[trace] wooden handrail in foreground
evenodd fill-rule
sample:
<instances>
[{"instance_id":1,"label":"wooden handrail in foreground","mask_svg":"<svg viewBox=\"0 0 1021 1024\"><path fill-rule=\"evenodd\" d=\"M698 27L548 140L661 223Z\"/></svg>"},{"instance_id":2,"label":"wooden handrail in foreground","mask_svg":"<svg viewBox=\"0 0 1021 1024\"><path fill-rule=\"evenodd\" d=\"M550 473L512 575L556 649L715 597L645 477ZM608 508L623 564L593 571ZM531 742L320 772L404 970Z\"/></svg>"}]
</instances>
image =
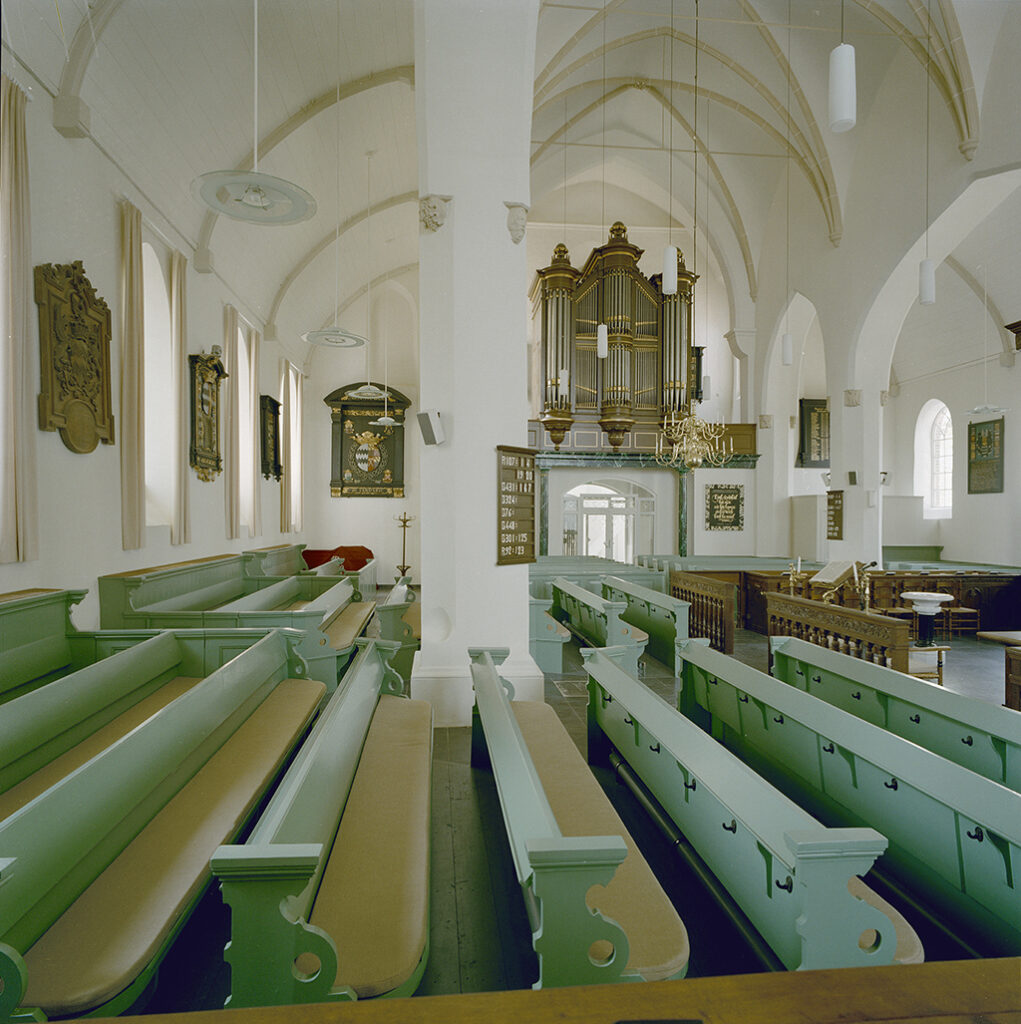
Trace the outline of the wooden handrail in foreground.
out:
<instances>
[{"instance_id":1,"label":"wooden handrail in foreground","mask_svg":"<svg viewBox=\"0 0 1021 1024\"><path fill-rule=\"evenodd\" d=\"M671 570L669 578L669 592L671 596L689 602L688 636L693 637L707 637L713 648L725 654L732 654L734 650L734 637L737 603L737 589L735 584L721 581L694 573Z\"/></svg>"},{"instance_id":2,"label":"wooden handrail in foreground","mask_svg":"<svg viewBox=\"0 0 1021 1024\"><path fill-rule=\"evenodd\" d=\"M792 636L814 644L903 672L908 672L908 652L911 628L907 622L879 614L777 593L765 593L769 636Z\"/></svg>"}]
</instances>

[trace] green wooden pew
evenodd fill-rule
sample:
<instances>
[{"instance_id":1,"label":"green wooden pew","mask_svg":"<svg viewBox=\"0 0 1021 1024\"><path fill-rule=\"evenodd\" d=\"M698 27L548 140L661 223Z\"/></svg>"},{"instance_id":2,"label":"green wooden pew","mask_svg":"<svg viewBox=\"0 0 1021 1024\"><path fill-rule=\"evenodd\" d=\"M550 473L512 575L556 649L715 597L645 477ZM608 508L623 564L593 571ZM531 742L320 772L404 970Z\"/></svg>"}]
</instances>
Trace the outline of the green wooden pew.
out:
<instances>
[{"instance_id":1,"label":"green wooden pew","mask_svg":"<svg viewBox=\"0 0 1021 1024\"><path fill-rule=\"evenodd\" d=\"M88 1015L116 1015L131 1007L148 985L173 940L211 880L209 860L215 850L240 832L310 723L326 691L322 682L288 677L295 653L288 637L274 631L0 823L0 1021Z\"/></svg>"},{"instance_id":2,"label":"green wooden pew","mask_svg":"<svg viewBox=\"0 0 1021 1024\"><path fill-rule=\"evenodd\" d=\"M350 579L311 574L285 577L238 578L231 558L209 560L198 566L185 566L98 578L103 628L169 629L174 628L294 628L308 633L300 653L308 664L309 675L326 683L332 689L354 653L354 639L366 629L375 603L357 601Z\"/></svg>"},{"instance_id":3,"label":"green wooden pew","mask_svg":"<svg viewBox=\"0 0 1021 1024\"><path fill-rule=\"evenodd\" d=\"M0 821L115 742L267 635L267 630L178 630L163 632L139 631L76 633L67 637L73 661L83 667L7 703L0 715ZM305 637L289 629L285 634L291 651L287 674L295 679L306 674L307 668L295 651Z\"/></svg>"},{"instance_id":4,"label":"green wooden pew","mask_svg":"<svg viewBox=\"0 0 1021 1024\"><path fill-rule=\"evenodd\" d=\"M1015 711L962 695L902 673L789 637L771 637L772 665L771 672L774 677L1016 791L1021 792L1021 716Z\"/></svg>"},{"instance_id":5,"label":"green wooden pew","mask_svg":"<svg viewBox=\"0 0 1021 1024\"><path fill-rule=\"evenodd\" d=\"M680 667L676 655L676 641L688 639L688 623L689 603L644 586L613 575L601 577L602 597L608 601L626 603L626 608L621 614L622 619L645 632L649 637L648 650L655 658L668 667L673 666L675 675L679 674Z\"/></svg>"},{"instance_id":6,"label":"green wooden pew","mask_svg":"<svg viewBox=\"0 0 1021 1024\"><path fill-rule=\"evenodd\" d=\"M564 647L570 640L570 631L551 615L552 598L529 597L529 653L543 672L559 674L563 673L563 663Z\"/></svg>"},{"instance_id":7,"label":"green wooden pew","mask_svg":"<svg viewBox=\"0 0 1021 1024\"><path fill-rule=\"evenodd\" d=\"M381 639L399 643L400 647L389 661L405 682L409 685L415 652L419 650L421 642L420 631L420 616L415 593L411 588L411 576L404 576L399 579L383 601L377 602L375 612Z\"/></svg>"},{"instance_id":8,"label":"green wooden pew","mask_svg":"<svg viewBox=\"0 0 1021 1024\"><path fill-rule=\"evenodd\" d=\"M686 974L689 952L687 933L682 922L551 707L541 702L512 702L513 688L496 670L510 652L505 648L469 648L475 697L473 721L473 765L492 767L513 860L533 931L533 945L539 959L539 976L533 988L677 978Z\"/></svg>"},{"instance_id":9,"label":"green wooden pew","mask_svg":"<svg viewBox=\"0 0 1021 1024\"><path fill-rule=\"evenodd\" d=\"M920 962L924 956L920 940L906 920L860 880L886 848L886 839L872 828L826 828L622 668L620 648L581 651L589 681L589 757L605 735L723 884L788 970Z\"/></svg>"},{"instance_id":10,"label":"green wooden pew","mask_svg":"<svg viewBox=\"0 0 1021 1024\"><path fill-rule=\"evenodd\" d=\"M884 866L899 876L903 884L937 907L943 920L978 950L1017 955L1021 947L1021 795L951 761L703 645L689 641L678 646L684 662L681 694L711 713L713 735L786 792L826 822L875 828L889 839Z\"/></svg>"},{"instance_id":11,"label":"green wooden pew","mask_svg":"<svg viewBox=\"0 0 1021 1024\"><path fill-rule=\"evenodd\" d=\"M529 588L534 597L549 597L552 581L560 577L598 592L600 576L613 575L664 593L668 592L668 573L654 566L637 565L591 556L540 556L535 563L529 563Z\"/></svg>"},{"instance_id":12,"label":"green wooden pew","mask_svg":"<svg viewBox=\"0 0 1021 1024\"><path fill-rule=\"evenodd\" d=\"M634 674L638 674L638 661L648 642L648 634L622 619L628 605L623 601L608 601L587 589L558 576L551 584L552 598L550 614L584 642L593 647L622 646L627 648L629 666Z\"/></svg>"},{"instance_id":13,"label":"green wooden pew","mask_svg":"<svg viewBox=\"0 0 1021 1024\"><path fill-rule=\"evenodd\" d=\"M428 954L429 828L432 727L431 705L402 697L403 682L387 662L398 644L362 638L356 660L329 701L245 843L219 847L211 863L231 912L231 936L225 954L231 969L230 1007L273 1005L412 994L421 978Z\"/></svg>"}]
</instances>

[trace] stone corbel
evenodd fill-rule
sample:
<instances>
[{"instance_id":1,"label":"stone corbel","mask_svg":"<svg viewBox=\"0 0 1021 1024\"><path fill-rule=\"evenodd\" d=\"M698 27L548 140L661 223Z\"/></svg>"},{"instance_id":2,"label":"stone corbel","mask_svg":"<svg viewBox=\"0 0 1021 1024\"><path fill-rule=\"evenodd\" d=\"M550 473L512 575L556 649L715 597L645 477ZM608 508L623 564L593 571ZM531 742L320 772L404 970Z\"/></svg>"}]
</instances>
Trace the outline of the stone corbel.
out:
<instances>
[{"instance_id":1,"label":"stone corbel","mask_svg":"<svg viewBox=\"0 0 1021 1024\"><path fill-rule=\"evenodd\" d=\"M862 389L847 389L843 391L844 401L844 406L849 408L860 407L862 403Z\"/></svg>"},{"instance_id":2,"label":"stone corbel","mask_svg":"<svg viewBox=\"0 0 1021 1024\"><path fill-rule=\"evenodd\" d=\"M773 414L760 414L758 418L758 426L760 430L768 430L773 428Z\"/></svg>"},{"instance_id":3,"label":"stone corbel","mask_svg":"<svg viewBox=\"0 0 1021 1024\"><path fill-rule=\"evenodd\" d=\"M89 136L91 124L91 112L89 107L78 95L58 93L53 102L53 126L64 138L81 138Z\"/></svg>"},{"instance_id":4,"label":"stone corbel","mask_svg":"<svg viewBox=\"0 0 1021 1024\"><path fill-rule=\"evenodd\" d=\"M508 208L507 221L507 226L511 239L515 245L519 244L525 235L528 212L530 208L527 204L505 201L504 205Z\"/></svg>"},{"instance_id":5,"label":"stone corbel","mask_svg":"<svg viewBox=\"0 0 1021 1024\"><path fill-rule=\"evenodd\" d=\"M419 217L422 228L431 232L437 231L444 225L447 214L447 205L453 197L436 194L429 194L419 197Z\"/></svg>"},{"instance_id":6,"label":"stone corbel","mask_svg":"<svg viewBox=\"0 0 1021 1024\"><path fill-rule=\"evenodd\" d=\"M200 246L195 250L192 261L192 265L196 272L205 274L212 273L214 269L214 261L212 251L207 247Z\"/></svg>"}]
</instances>

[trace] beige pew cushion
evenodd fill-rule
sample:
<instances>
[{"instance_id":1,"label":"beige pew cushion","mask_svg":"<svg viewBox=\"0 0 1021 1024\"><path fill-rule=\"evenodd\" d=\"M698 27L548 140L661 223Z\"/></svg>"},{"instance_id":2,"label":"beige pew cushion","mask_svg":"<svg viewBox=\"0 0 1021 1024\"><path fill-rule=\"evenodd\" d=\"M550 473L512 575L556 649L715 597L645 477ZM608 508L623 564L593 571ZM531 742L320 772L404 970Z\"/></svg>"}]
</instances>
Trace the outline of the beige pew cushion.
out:
<instances>
[{"instance_id":1,"label":"beige pew cushion","mask_svg":"<svg viewBox=\"0 0 1021 1024\"><path fill-rule=\"evenodd\" d=\"M351 601L343 609L328 625L324 631L329 638L330 646L335 650L346 650L351 648L356 638L362 634L375 609L375 601L361 602L355 602Z\"/></svg>"},{"instance_id":2,"label":"beige pew cushion","mask_svg":"<svg viewBox=\"0 0 1021 1024\"><path fill-rule=\"evenodd\" d=\"M552 810L564 836L621 835L629 851L608 886L601 890L593 889L586 900L589 906L618 922L628 935L630 948L628 970L640 973L647 981L664 980L681 972L689 960L689 943L686 928L553 709L540 702L512 702L512 707Z\"/></svg>"},{"instance_id":3,"label":"beige pew cushion","mask_svg":"<svg viewBox=\"0 0 1021 1024\"><path fill-rule=\"evenodd\" d=\"M310 919L334 938L338 955L336 983L353 987L360 999L380 995L399 987L413 975L425 952L428 935L428 916L432 710L428 702L382 695L373 716L350 793Z\"/></svg>"},{"instance_id":4,"label":"beige pew cushion","mask_svg":"<svg viewBox=\"0 0 1021 1024\"><path fill-rule=\"evenodd\" d=\"M210 880L209 860L215 850L238 832L281 766L326 690L317 680L283 680L216 753L27 952L28 987L22 1004L41 1007L48 1015L76 1015L106 1003L131 984L156 955L181 916Z\"/></svg>"},{"instance_id":5,"label":"beige pew cushion","mask_svg":"<svg viewBox=\"0 0 1021 1024\"><path fill-rule=\"evenodd\" d=\"M7 817L78 768L201 681L201 677L185 677L181 676L168 681L151 694L128 709L88 737L23 780L0 796L0 821Z\"/></svg>"}]
</instances>

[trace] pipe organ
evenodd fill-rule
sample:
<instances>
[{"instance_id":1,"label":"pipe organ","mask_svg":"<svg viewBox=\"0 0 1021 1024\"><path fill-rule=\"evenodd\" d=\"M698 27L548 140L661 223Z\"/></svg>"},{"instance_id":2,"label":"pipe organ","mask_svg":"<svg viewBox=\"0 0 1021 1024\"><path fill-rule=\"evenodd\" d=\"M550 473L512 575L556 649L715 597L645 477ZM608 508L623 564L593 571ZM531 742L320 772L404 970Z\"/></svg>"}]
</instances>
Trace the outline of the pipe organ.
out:
<instances>
[{"instance_id":1,"label":"pipe organ","mask_svg":"<svg viewBox=\"0 0 1021 1024\"><path fill-rule=\"evenodd\" d=\"M692 401L700 399L700 378L696 368L696 355L702 354L691 345L692 291L697 276L686 270L682 254L678 253L678 293L663 295L659 274L647 279L637 266L643 251L628 241L626 227L618 221L611 226L607 243L593 250L580 270L571 265L566 245L557 244L550 265L538 270L531 292L533 316L539 335L544 387L539 418L557 449L575 422L597 422L616 450L638 422L658 428L664 417L690 412ZM600 359L597 352L597 327L604 322L608 329L607 357Z\"/></svg>"}]
</instances>

